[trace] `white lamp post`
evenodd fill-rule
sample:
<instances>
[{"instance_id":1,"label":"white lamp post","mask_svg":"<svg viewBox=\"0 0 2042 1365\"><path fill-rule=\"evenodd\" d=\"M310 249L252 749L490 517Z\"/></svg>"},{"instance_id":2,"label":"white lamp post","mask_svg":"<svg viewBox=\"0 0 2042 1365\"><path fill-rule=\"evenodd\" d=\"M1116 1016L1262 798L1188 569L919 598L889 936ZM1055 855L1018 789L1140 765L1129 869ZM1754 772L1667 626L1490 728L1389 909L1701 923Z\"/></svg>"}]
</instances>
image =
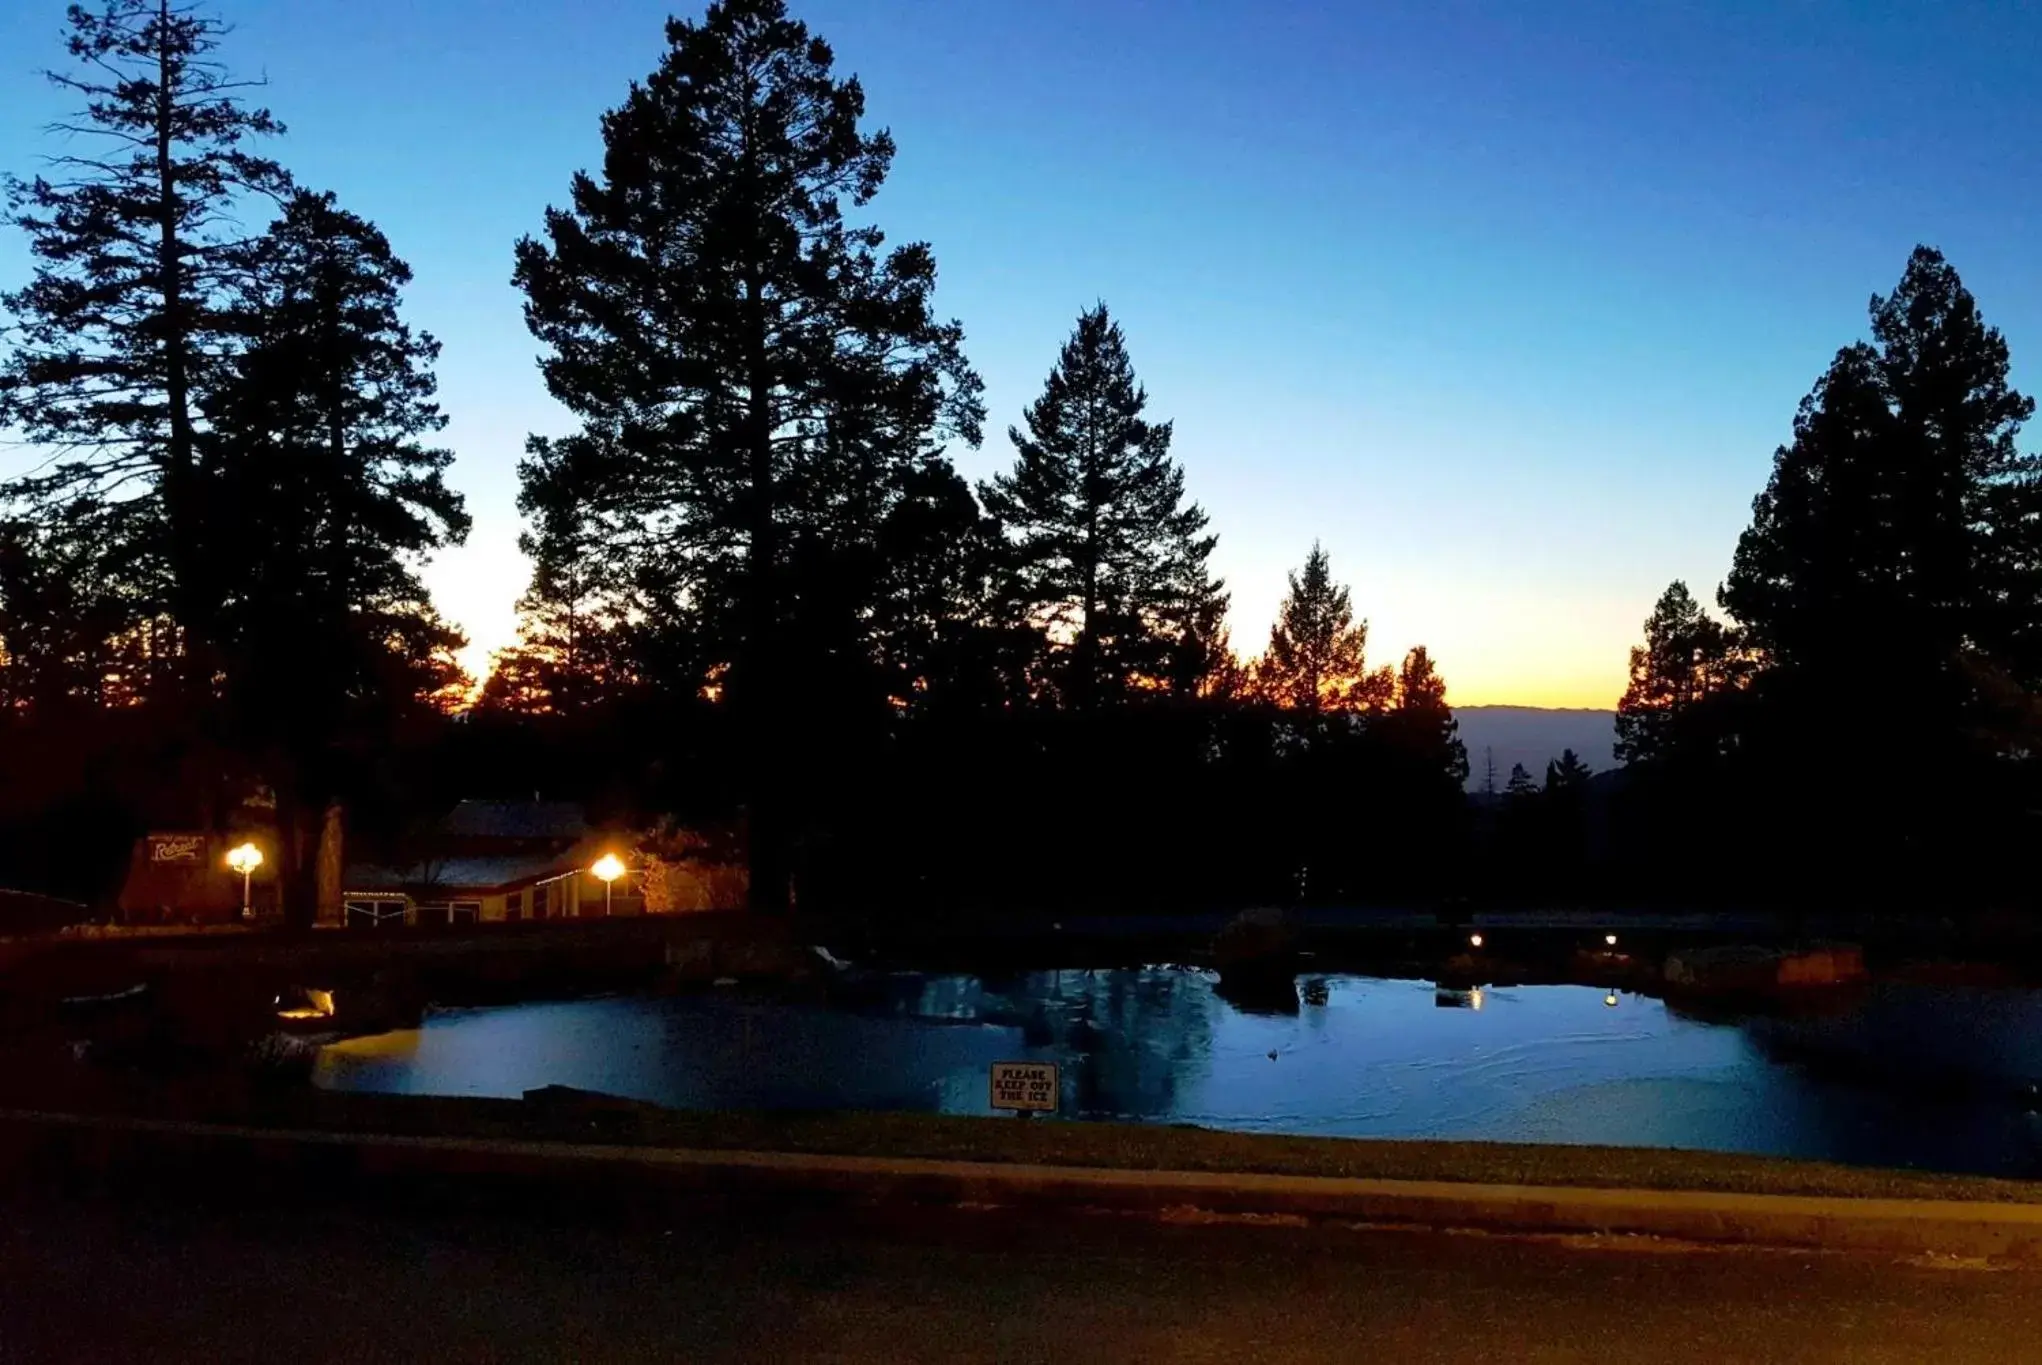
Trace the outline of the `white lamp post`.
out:
<instances>
[{"instance_id":1,"label":"white lamp post","mask_svg":"<svg viewBox=\"0 0 2042 1365\"><path fill-rule=\"evenodd\" d=\"M614 881L625 873L625 865L612 853L605 853L591 868L592 873L605 884L605 916L610 917L612 906L612 895Z\"/></svg>"},{"instance_id":2,"label":"white lamp post","mask_svg":"<svg viewBox=\"0 0 2042 1365\"><path fill-rule=\"evenodd\" d=\"M230 869L240 874L243 880L242 918L246 920L252 918L250 880L252 872L264 862L264 856L261 850L251 842L245 842L228 852L226 860Z\"/></svg>"}]
</instances>

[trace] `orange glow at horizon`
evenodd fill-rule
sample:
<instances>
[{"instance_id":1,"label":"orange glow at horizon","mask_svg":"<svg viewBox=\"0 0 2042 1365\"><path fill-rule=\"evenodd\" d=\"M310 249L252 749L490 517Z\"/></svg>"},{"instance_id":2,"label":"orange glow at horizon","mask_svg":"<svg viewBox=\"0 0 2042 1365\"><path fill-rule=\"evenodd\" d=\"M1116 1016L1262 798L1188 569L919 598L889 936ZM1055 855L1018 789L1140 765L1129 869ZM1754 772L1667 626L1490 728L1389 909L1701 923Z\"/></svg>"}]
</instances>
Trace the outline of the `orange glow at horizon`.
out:
<instances>
[{"instance_id":1,"label":"orange glow at horizon","mask_svg":"<svg viewBox=\"0 0 2042 1365\"><path fill-rule=\"evenodd\" d=\"M1502 706L1548 709L1614 710L1628 682L1628 645L1612 667L1566 669L1562 660L1550 660L1547 667L1523 677L1458 679L1434 651L1434 662L1445 678L1447 703L1454 708ZM471 683L456 710L475 704L494 667L497 653L518 643L514 637L493 643L472 642L455 656L468 671ZM1244 666L1252 661L1252 656L1236 658ZM719 691L711 680L710 699Z\"/></svg>"},{"instance_id":2,"label":"orange glow at horizon","mask_svg":"<svg viewBox=\"0 0 2042 1365\"><path fill-rule=\"evenodd\" d=\"M1411 646L1426 645L1455 708L1496 706L1613 711L1628 682L1628 650L1639 642L1652 597L1592 591L1564 599L1487 582L1476 586L1448 579L1387 579L1365 566L1355 566L1356 616L1368 618L1368 664L1396 666ZM467 632L469 641L456 655L473 680L465 704L473 704L492 670L496 654L519 642L513 598L529 580L529 563L513 548L501 556L490 554L489 573L478 575L471 561L463 574L449 561L432 586L446 597L446 614ZM1245 665L1261 652L1283 588L1287 563L1275 560L1250 572L1229 573L1235 596L1228 622L1238 661Z\"/></svg>"},{"instance_id":3,"label":"orange glow at horizon","mask_svg":"<svg viewBox=\"0 0 2042 1365\"><path fill-rule=\"evenodd\" d=\"M1614 710L1627 684L1627 675L1608 681L1591 677L1539 679L1520 684L1457 686L1448 678L1447 698L1449 705L1456 708L1502 706L1554 709Z\"/></svg>"}]
</instances>

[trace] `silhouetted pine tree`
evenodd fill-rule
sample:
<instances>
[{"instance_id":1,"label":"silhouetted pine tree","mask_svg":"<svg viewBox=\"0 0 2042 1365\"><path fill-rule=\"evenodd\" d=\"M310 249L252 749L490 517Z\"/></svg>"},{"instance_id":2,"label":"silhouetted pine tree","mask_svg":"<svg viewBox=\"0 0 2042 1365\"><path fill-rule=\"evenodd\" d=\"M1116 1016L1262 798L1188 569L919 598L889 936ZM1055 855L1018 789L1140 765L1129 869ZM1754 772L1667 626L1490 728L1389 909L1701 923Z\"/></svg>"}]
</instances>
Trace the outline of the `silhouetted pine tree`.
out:
<instances>
[{"instance_id":1,"label":"silhouetted pine tree","mask_svg":"<svg viewBox=\"0 0 2042 1365\"><path fill-rule=\"evenodd\" d=\"M52 82L83 100L83 111L55 127L68 139L46 175L7 181L11 222L25 233L36 268L28 285L0 299L14 343L0 367L0 422L60 455L0 489L0 496L35 517L89 522L119 558L135 620L167 616L181 639L188 696L209 691L216 666L210 655L227 567L239 551L238 534L208 507L217 468L205 440L205 409L236 331L234 286L249 267L242 201L284 195L290 182L279 165L252 152L252 141L283 131L267 110L245 108L239 94L262 83L236 80L215 59L223 24L172 0L104 0L70 6L68 48L78 67L49 73Z\"/></svg>"},{"instance_id":2,"label":"silhouetted pine tree","mask_svg":"<svg viewBox=\"0 0 2042 1365\"><path fill-rule=\"evenodd\" d=\"M1225 704L1236 703L1248 695L1252 684L1249 672L1234 651L1226 618L1230 603L1227 594L1212 591L1191 615L1191 624L1179 641L1172 685L1178 692Z\"/></svg>"},{"instance_id":3,"label":"silhouetted pine tree","mask_svg":"<svg viewBox=\"0 0 2042 1365\"><path fill-rule=\"evenodd\" d=\"M946 461L931 460L912 470L879 523L873 542L870 629L879 666L876 678L890 709L906 717L988 711L1025 697L1028 667L1037 647L1014 598L999 526L982 511L969 486Z\"/></svg>"},{"instance_id":4,"label":"silhouetted pine tree","mask_svg":"<svg viewBox=\"0 0 2042 1365\"><path fill-rule=\"evenodd\" d=\"M1575 798L1586 788L1593 773L1569 747L1558 759L1548 761L1543 791L1551 798Z\"/></svg>"},{"instance_id":5,"label":"silhouetted pine tree","mask_svg":"<svg viewBox=\"0 0 2042 1365\"><path fill-rule=\"evenodd\" d=\"M863 608L863 591L829 597L847 558L860 582L871 582L869 545L842 545L832 527L873 536L907 480L947 434L978 441L980 385L961 357L962 329L931 314L935 261L919 243L881 254L882 232L845 223L844 206L864 207L883 183L894 151L888 134L860 132L865 97L857 81L832 78L833 53L774 0L723 0L698 22L670 21L661 65L603 120L602 172L574 177L569 209L548 209L544 238L519 242L516 273L551 394L607 438L569 494L636 526L709 656L728 666L729 697L746 735L752 900L762 909L789 903L789 829L783 803L794 787L789 727L815 711L810 679L838 664L799 647L861 640L856 622L820 619L823 600Z\"/></svg>"},{"instance_id":6,"label":"silhouetted pine tree","mask_svg":"<svg viewBox=\"0 0 2042 1365\"><path fill-rule=\"evenodd\" d=\"M1329 555L1315 542L1301 571L1289 575L1289 589L1280 606L1265 653L1254 667L1257 693L1276 705L1309 713L1324 711L1378 711L1389 704L1395 691L1395 676L1387 667L1370 672L1365 662L1367 623L1354 621L1349 589L1331 580Z\"/></svg>"},{"instance_id":7,"label":"silhouetted pine tree","mask_svg":"<svg viewBox=\"0 0 2042 1365\"><path fill-rule=\"evenodd\" d=\"M1624 764L1677 764L1710 761L1720 756L1730 736L1722 704L1741 676L1734 634L1703 611L1683 582L1674 581L1662 595L1644 625L1645 643L1630 651L1630 681L1617 709L1616 757Z\"/></svg>"},{"instance_id":8,"label":"silhouetted pine tree","mask_svg":"<svg viewBox=\"0 0 2042 1365\"><path fill-rule=\"evenodd\" d=\"M1513 803L1530 800L1538 796L1540 787L1521 763L1513 763L1504 791L1505 797Z\"/></svg>"},{"instance_id":9,"label":"silhouetted pine tree","mask_svg":"<svg viewBox=\"0 0 2042 1365\"><path fill-rule=\"evenodd\" d=\"M573 716L616 699L648 678L642 658L658 629L657 607L680 593L633 592L634 580L645 581L662 561L659 544L646 538L644 526L621 514L616 500L598 501L589 492L594 479L618 463L618 456L601 448L610 435L593 428L561 438L530 437L519 470L518 508L527 520L518 545L534 565L532 579L518 603L518 641L496 654L477 704L485 710L531 715ZM672 649L657 672L661 685L687 695L702 686L708 661Z\"/></svg>"},{"instance_id":10,"label":"silhouetted pine tree","mask_svg":"<svg viewBox=\"0 0 2042 1365\"><path fill-rule=\"evenodd\" d=\"M62 722L87 723L86 713L101 707L131 705L152 693L155 675L169 662L153 655L154 638L137 600L143 592L130 575L118 542L101 533L95 513L103 509L97 504L73 503L34 520L22 518L0 523L0 716L47 726Z\"/></svg>"},{"instance_id":11,"label":"silhouetted pine tree","mask_svg":"<svg viewBox=\"0 0 2042 1365\"><path fill-rule=\"evenodd\" d=\"M1865 889L1897 895L1911 873L1947 888L1952 873L1974 874L1987 863L1975 851L2021 836L2007 822L2033 800L2012 787L2022 776L1990 734L1997 708L1980 685L1990 675L2031 692L2042 680L2042 562L2035 529L2042 524L2042 462L2014 445L2034 403L2008 384L2009 349L1938 251L1917 247L1894 294L1871 300L1872 340L1842 349L1802 406L1741 541L1720 601L1741 626L1759 664L1744 737L1758 793L1785 802L1793 776L1807 774L1851 798L1827 805L1792 836L1802 858L1864 879ZM1784 830L1784 809L1768 824Z\"/></svg>"},{"instance_id":12,"label":"silhouetted pine tree","mask_svg":"<svg viewBox=\"0 0 2042 1365\"><path fill-rule=\"evenodd\" d=\"M435 398L438 342L407 327L398 310L411 273L376 227L322 195L300 191L250 253L251 272L239 299L246 330L210 401L213 421L204 442L215 470L210 500L225 526L239 528L237 551L221 568L217 640L233 737L258 761L276 794L281 829L303 833L343 784L339 746L358 751L387 744L397 725L418 708L457 699L464 678L451 656L462 640L435 612L418 574L429 554L464 538L469 524L462 498L443 482L452 452L425 443L446 424ZM280 869L288 912L310 919L309 880L298 886L294 839L285 838Z\"/></svg>"},{"instance_id":13,"label":"silhouetted pine tree","mask_svg":"<svg viewBox=\"0 0 2042 1365\"><path fill-rule=\"evenodd\" d=\"M1408 651L1397 674L1393 703L1377 725L1392 747L1410 761L1419 773L1436 774L1458 794L1468 778L1469 764L1466 749L1458 734L1458 723L1446 699L1446 686L1424 646ZM1488 757L1487 785L1493 795L1494 772L1493 755Z\"/></svg>"},{"instance_id":14,"label":"silhouetted pine tree","mask_svg":"<svg viewBox=\"0 0 2042 1365\"><path fill-rule=\"evenodd\" d=\"M1800 408L1793 443L1776 452L1773 476L1755 504L1722 597L1770 671L1801 671L1833 684L1855 674L1874 638L1890 680L1915 689L1915 706L1927 706L1967 651L1997 662L2031 685L2042 678L2042 559L2035 555L2034 525L2042 518L2042 458L2018 452L2014 440L2035 405L2008 385L2009 349L1939 251L1917 246L1893 295L1871 301L1873 343L1845 347Z\"/></svg>"},{"instance_id":15,"label":"silhouetted pine tree","mask_svg":"<svg viewBox=\"0 0 2042 1365\"><path fill-rule=\"evenodd\" d=\"M1568 899L1577 898L1583 889L1582 874L1589 857L1589 808L1591 771L1571 749L1565 749L1559 758L1548 762L1541 798L1542 830L1549 893Z\"/></svg>"},{"instance_id":16,"label":"silhouetted pine tree","mask_svg":"<svg viewBox=\"0 0 2042 1365\"><path fill-rule=\"evenodd\" d=\"M1081 710L1125 698L1139 689L1177 684L1180 690L1196 690L1192 671L1204 672L1225 600L1223 585L1210 577L1207 563L1217 538L1205 533L1207 514L1184 499L1184 472L1170 457L1171 425L1145 420L1146 395L1137 382L1121 330L1103 303L1081 315L1040 395L1008 434L1018 453L1014 469L981 486L981 498L1011 540L1023 607L1045 634L1051 692L1066 704Z\"/></svg>"}]
</instances>

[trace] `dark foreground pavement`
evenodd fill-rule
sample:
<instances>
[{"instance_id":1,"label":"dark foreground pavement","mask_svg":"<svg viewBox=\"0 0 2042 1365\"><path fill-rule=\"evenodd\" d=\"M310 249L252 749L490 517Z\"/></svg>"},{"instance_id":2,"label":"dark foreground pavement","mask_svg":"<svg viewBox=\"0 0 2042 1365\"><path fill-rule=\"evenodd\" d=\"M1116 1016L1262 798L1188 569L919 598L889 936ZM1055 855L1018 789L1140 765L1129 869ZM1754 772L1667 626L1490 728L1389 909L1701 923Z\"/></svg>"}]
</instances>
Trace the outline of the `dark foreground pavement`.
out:
<instances>
[{"instance_id":1,"label":"dark foreground pavement","mask_svg":"<svg viewBox=\"0 0 2042 1365\"><path fill-rule=\"evenodd\" d=\"M1910 1263L1873 1257L1319 1227L1154 1222L1125 1215L934 1210L697 1209L594 1221L563 1214L326 1204L203 1208L168 1198L14 1193L0 1199L0 1361L608 1361L1290 1360L1700 1362L2000 1362L2042 1359L2042 1271Z\"/></svg>"}]
</instances>

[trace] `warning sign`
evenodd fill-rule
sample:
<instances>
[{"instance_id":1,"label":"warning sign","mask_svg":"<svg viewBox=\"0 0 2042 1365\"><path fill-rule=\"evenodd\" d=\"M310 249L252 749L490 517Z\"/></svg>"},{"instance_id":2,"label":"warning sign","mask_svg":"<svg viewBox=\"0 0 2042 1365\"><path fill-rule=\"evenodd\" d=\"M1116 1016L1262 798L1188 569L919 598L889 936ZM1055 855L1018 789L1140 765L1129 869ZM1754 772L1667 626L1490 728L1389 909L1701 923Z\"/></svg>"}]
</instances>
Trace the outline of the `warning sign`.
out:
<instances>
[{"instance_id":1,"label":"warning sign","mask_svg":"<svg viewBox=\"0 0 2042 1365\"><path fill-rule=\"evenodd\" d=\"M991 1070L991 1105L994 1109L1052 1113L1057 1109L1060 1092L1059 1069L1055 1063L1021 1062L993 1063Z\"/></svg>"}]
</instances>

